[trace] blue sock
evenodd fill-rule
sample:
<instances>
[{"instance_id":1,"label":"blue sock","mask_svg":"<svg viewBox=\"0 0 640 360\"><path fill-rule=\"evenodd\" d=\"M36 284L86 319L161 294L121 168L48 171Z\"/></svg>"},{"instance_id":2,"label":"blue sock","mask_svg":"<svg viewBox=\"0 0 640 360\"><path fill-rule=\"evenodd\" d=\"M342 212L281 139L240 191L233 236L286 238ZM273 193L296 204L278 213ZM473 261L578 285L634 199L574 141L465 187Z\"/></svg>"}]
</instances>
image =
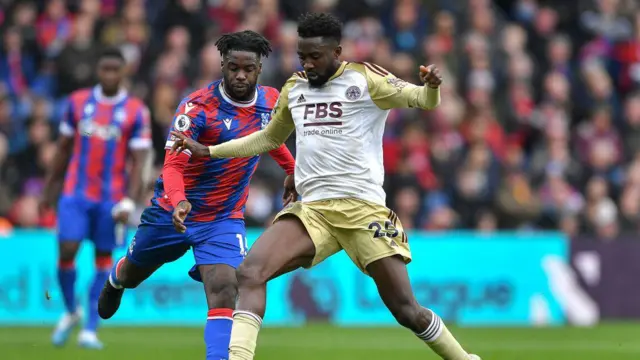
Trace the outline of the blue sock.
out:
<instances>
[{"instance_id":1,"label":"blue sock","mask_svg":"<svg viewBox=\"0 0 640 360\"><path fill-rule=\"evenodd\" d=\"M232 318L233 310L226 308L219 308L217 309L210 309L208 312L207 322L205 327L204 336L206 347L206 360L226 360L229 356L229 344L231 335L231 331L233 322Z\"/></svg>"},{"instance_id":2,"label":"blue sock","mask_svg":"<svg viewBox=\"0 0 640 360\"><path fill-rule=\"evenodd\" d=\"M64 302L66 309L69 313L75 313L76 309L75 284L76 280L76 271L74 261L60 261L58 268L58 279L59 285L63 295Z\"/></svg>"},{"instance_id":3,"label":"blue sock","mask_svg":"<svg viewBox=\"0 0 640 360\"><path fill-rule=\"evenodd\" d=\"M96 271L94 279L89 292L87 319L84 329L92 332L96 332L99 323L98 306L98 300L102 289L105 283L108 279L112 262L111 256L100 256L96 258Z\"/></svg>"}]
</instances>

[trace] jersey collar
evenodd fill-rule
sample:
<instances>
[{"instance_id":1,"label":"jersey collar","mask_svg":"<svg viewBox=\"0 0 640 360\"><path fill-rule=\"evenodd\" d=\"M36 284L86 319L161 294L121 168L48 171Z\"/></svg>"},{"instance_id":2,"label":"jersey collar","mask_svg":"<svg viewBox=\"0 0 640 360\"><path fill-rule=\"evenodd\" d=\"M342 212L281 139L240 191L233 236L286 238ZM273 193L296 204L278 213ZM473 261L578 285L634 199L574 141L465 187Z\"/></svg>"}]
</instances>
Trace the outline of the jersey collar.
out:
<instances>
[{"instance_id":1,"label":"jersey collar","mask_svg":"<svg viewBox=\"0 0 640 360\"><path fill-rule=\"evenodd\" d=\"M340 66L336 72L330 77L328 81L330 81L340 76L344 71L347 64L347 62L346 61L342 61Z\"/></svg>"},{"instance_id":2,"label":"jersey collar","mask_svg":"<svg viewBox=\"0 0 640 360\"><path fill-rule=\"evenodd\" d=\"M254 94L254 98L252 100L245 102L240 102L233 100L232 99L225 91L223 84L223 82L220 82L219 86L221 95L224 100L229 103L236 107L245 108L249 107L254 106L257 101L258 95L258 90L257 88Z\"/></svg>"},{"instance_id":3,"label":"jersey collar","mask_svg":"<svg viewBox=\"0 0 640 360\"><path fill-rule=\"evenodd\" d=\"M114 105L119 103L125 99L128 95L127 89L121 88L116 95L110 97L105 95L104 94L100 85L94 86L93 93L95 98L97 102L107 105Z\"/></svg>"}]
</instances>

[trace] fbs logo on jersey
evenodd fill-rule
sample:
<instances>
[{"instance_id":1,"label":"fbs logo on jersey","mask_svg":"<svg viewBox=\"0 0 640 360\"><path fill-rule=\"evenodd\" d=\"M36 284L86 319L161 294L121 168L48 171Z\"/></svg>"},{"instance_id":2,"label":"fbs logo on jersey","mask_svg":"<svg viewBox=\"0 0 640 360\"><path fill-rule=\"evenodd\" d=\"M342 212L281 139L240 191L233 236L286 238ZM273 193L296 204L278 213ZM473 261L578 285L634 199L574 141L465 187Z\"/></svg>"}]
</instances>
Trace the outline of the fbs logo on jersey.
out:
<instances>
[{"instance_id":1,"label":"fbs logo on jersey","mask_svg":"<svg viewBox=\"0 0 640 360\"><path fill-rule=\"evenodd\" d=\"M177 131L182 132L183 132L189 129L191 125L191 120L187 115L183 114L180 114L176 119L175 124L174 126Z\"/></svg>"}]
</instances>

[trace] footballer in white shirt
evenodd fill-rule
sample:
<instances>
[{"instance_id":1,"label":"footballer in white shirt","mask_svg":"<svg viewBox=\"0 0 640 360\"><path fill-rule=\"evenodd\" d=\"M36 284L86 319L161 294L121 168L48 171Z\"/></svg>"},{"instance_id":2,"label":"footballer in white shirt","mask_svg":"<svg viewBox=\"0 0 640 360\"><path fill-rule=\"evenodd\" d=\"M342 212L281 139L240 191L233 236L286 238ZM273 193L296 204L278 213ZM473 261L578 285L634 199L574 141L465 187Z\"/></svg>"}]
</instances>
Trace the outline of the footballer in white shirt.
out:
<instances>
[{"instance_id":1,"label":"footballer in white shirt","mask_svg":"<svg viewBox=\"0 0 640 360\"><path fill-rule=\"evenodd\" d=\"M435 313L419 304L412 291L406 266L411 260L408 238L396 214L385 206L384 177L382 140L385 122L391 108L434 109L440 102L441 74L435 66L420 66L421 87L405 82L378 65L367 63L351 63L340 60L342 23L330 14L314 13L302 16L298 25L298 54L304 70L296 73L284 84L268 125L262 131L218 145L207 147L175 132L174 152L189 150L193 156L220 158L252 156L277 148L295 131L296 135L295 184L301 199L282 210L268 229L260 236L237 271L239 298L235 313L230 345L230 360L253 360L259 330L265 310L267 281L300 267L310 268L343 249L358 267L375 281L382 300L401 325L411 330L442 358L448 360L479 360L478 356L466 352Z\"/></svg>"}]
</instances>

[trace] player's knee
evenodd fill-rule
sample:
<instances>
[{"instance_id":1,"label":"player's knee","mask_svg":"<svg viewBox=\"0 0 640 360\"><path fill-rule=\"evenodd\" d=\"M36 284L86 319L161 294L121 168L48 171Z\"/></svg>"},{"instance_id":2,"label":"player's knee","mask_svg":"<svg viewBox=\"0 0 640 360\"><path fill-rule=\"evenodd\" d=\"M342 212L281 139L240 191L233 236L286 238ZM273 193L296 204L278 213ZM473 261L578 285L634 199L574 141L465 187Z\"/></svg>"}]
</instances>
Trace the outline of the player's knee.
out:
<instances>
[{"instance_id":1,"label":"player's knee","mask_svg":"<svg viewBox=\"0 0 640 360\"><path fill-rule=\"evenodd\" d=\"M234 308L237 295L237 284L235 280L230 279L226 280L221 280L206 284L205 285L206 292L209 308Z\"/></svg>"},{"instance_id":2,"label":"player's knee","mask_svg":"<svg viewBox=\"0 0 640 360\"><path fill-rule=\"evenodd\" d=\"M261 267L257 265L250 261L245 260L238 268L236 272L237 282L238 280L238 286L249 286L258 285L266 283L268 279L265 274Z\"/></svg>"},{"instance_id":3,"label":"player's knee","mask_svg":"<svg viewBox=\"0 0 640 360\"><path fill-rule=\"evenodd\" d=\"M395 318L398 323L404 327L410 329L414 331L420 331L423 326L423 317L421 313L424 309L414 302L404 301L389 306L389 309Z\"/></svg>"},{"instance_id":4,"label":"player's knee","mask_svg":"<svg viewBox=\"0 0 640 360\"><path fill-rule=\"evenodd\" d=\"M74 261L77 253L78 247L76 243L72 242L64 242L60 244L59 251L59 260L66 263Z\"/></svg>"}]
</instances>

